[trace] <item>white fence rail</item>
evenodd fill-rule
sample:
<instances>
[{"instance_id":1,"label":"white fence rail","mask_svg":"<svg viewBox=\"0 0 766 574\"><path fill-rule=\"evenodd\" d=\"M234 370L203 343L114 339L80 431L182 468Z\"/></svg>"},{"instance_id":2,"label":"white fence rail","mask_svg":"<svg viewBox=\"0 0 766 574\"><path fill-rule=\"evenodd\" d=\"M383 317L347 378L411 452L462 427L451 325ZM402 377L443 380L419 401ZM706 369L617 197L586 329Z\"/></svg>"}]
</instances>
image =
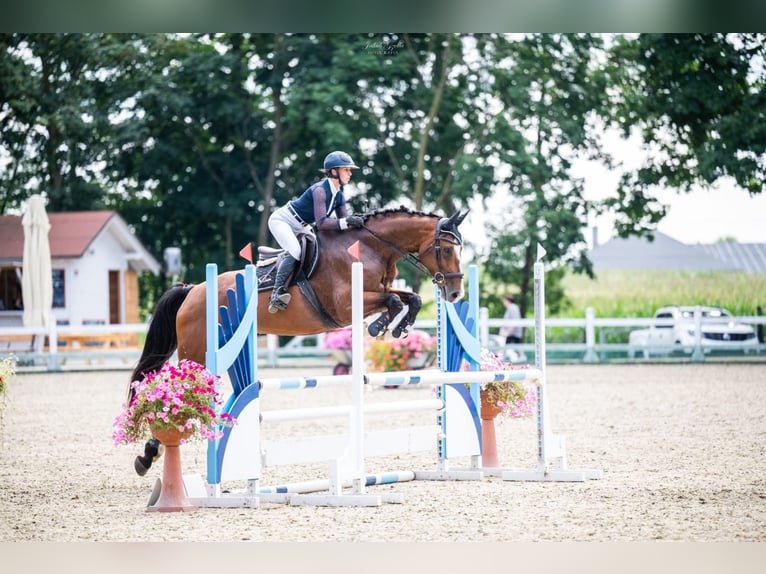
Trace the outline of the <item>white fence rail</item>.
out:
<instances>
[{"instance_id":1,"label":"white fence rail","mask_svg":"<svg viewBox=\"0 0 766 574\"><path fill-rule=\"evenodd\" d=\"M579 362L592 363L667 357L696 362L707 360L715 356L731 356L738 355L766 361L766 345L761 338L758 345L747 346L728 343L725 350L706 346L700 336L701 329L696 329L696 344L683 349L673 346L638 347L627 344L628 333L632 330L662 325L671 326L674 321L649 318L598 318L590 307L583 318L546 318L548 362ZM143 323L132 324L71 326L67 325L53 325L48 329L20 327L0 327L0 358L12 354L25 363L56 371L84 363L92 364L115 359L126 368L135 364L141 352L141 342L148 326ZM511 320L489 318L487 308L481 308L479 320L479 335L483 345L497 352L511 350L532 360L534 353L534 318ZM297 337L281 347L275 335L260 337L258 354L264 366L273 367L296 361L313 361L325 364L334 357L333 351L322 347L323 336ZM521 326L528 332L525 339L531 342L506 347L496 334L502 326ZM740 316L731 318L705 319L705 323L727 323L731 321L750 325L762 333L766 324L766 316ZM551 331L562 328L579 330L582 334L578 342L558 343L552 341ZM437 321L423 319L415 322L414 328L435 332Z\"/></svg>"}]
</instances>

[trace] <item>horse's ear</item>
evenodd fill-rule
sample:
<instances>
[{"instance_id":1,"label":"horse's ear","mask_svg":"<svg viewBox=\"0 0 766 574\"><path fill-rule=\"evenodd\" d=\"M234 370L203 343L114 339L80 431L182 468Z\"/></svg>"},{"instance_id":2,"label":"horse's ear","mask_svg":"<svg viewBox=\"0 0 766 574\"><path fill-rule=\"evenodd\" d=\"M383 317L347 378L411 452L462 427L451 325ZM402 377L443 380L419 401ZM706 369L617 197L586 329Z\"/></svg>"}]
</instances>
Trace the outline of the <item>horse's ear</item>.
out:
<instances>
[{"instance_id":1,"label":"horse's ear","mask_svg":"<svg viewBox=\"0 0 766 574\"><path fill-rule=\"evenodd\" d=\"M450 220L453 220L453 223L456 227L460 225L468 214L470 210L466 210L466 212L462 214L461 215L459 211L454 213L450 218Z\"/></svg>"}]
</instances>

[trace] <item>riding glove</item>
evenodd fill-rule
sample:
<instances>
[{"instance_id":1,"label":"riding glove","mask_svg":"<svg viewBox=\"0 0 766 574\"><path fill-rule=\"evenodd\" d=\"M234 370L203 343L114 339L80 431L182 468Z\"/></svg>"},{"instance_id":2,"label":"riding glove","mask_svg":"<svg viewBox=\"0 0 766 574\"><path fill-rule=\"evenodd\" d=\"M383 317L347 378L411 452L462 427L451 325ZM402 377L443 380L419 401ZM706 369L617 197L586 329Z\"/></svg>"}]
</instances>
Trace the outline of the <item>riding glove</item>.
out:
<instances>
[{"instance_id":1,"label":"riding glove","mask_svg":"<svg viewBox=\"0 0 766 574\"><path fill-rule=\"evenodd\" d=\"M363 226L364 222L363 217L355 215L350 215L345 218L346 223L349 228L359 228Z\"/></svg>"}]
</instances>

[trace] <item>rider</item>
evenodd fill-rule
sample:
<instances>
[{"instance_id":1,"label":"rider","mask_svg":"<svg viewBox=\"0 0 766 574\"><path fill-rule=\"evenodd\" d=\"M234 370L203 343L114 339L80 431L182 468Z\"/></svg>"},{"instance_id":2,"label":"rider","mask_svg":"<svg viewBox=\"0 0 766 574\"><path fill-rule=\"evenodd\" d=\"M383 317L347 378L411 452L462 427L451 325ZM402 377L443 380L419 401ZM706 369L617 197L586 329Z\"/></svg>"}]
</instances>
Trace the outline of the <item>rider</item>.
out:
<instances>
[{"instance_id":1,"label":"rider","mask_svg":"<svg viewBox=\"0 0 766 574\"><path fill-rule=\"evenodd\" d=\"M349 154L342 151L333 151L326 156L321 171L327 176L309 187L297 198L276 210L270 217L268 223L269 229L276 240L285 251L280 257L277 263L275 282L268 309L271 314L286 309L291 297L287 290L287 282L300 258L301 250L296 235L300 232L311 232L311 224L315 224L318 230L344 230L363 226L362 216L348 215L343 190L351 177L351 169L357 168ZM334 211L336 217L331 217Z\"/></svg>"}]
</instances>

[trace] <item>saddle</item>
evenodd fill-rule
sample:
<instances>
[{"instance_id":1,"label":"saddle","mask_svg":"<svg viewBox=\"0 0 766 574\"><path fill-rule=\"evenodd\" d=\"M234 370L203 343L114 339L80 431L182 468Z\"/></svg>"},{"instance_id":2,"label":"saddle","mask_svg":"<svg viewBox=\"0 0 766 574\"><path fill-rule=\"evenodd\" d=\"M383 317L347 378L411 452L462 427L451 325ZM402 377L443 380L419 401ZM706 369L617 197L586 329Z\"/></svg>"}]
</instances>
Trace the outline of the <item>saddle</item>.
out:
<instances>
[{"instance_id":1,"label":"saddle","mask_svg":"<svg viewBox=\"0 0 766 574\"><path fill-rule=\"evenodd\" d=\"M287 286L297 284L304 297L319 315L329 330L341 328L324 309L317 298L315 293L308 280L316 270L319 260L319 242L317 237L311 233L300 233L297 237L301 247L301 257L296 270L287 282ZM285 250L266 246L259 246L257 250L258 254L258 259L256 263L256 273L258 280L258 292L269 291L274 287L276 264Z\"/></svg>"},{"instance_id":2,"label":"saddle","mask_svg":"<svg viewBox=\"0 0 766 574\"><path fill-rule=\"evenodd\" d=\"M318 265L319 257L319 247L317 237L310 233L300 233L297 238L301 247L301 256L297 270L289 280L288 285L293 284L299 276L303 275L306 280L310 278ZM259 291L271 290L274 286L276 263L280 256L286 250L267 246L257 247L258 257L256 264L256 273L258 280Z\"/></svg>"}]
</instances>

